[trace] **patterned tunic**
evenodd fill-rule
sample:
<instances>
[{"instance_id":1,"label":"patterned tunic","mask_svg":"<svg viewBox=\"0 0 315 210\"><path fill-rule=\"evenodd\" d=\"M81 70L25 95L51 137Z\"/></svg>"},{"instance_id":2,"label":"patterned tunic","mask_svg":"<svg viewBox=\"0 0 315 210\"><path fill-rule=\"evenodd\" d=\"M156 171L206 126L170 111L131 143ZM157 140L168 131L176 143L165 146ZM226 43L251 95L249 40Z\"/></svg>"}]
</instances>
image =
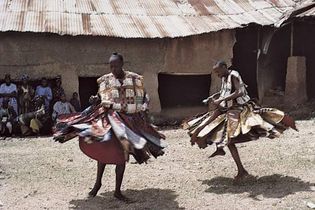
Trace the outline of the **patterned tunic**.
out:
<instances>
[{"instance_id":1,"label":"patterned tunic","mask_svg":"<svg viewBox=\"0 0 315 210\"><path fill-rule=\"evenodd\" d=\"M250 98L248 94L246 89L246 85L243 81L240 75L237 71L233 70L232 69L227 78L222 78L222 83L221 88L220 95L219 99L225 98L231 94L233 90L232 77L233 76L238 79L238 80L240 83L241 89L240 89L244 95L239 97L233 101L234 100L226 101L221 102L220 106L228 108L233 106L233 102L235 102L240 105L242 105L246 103L250 100Z\"/></svg>"},{"instance_id":2,"label":"patterned tunic","mask_svg":"<svg viewBox=\"0 0 315 210\"><path fill-rule=\"evenodd\" d=\"M144 88L143 77L135 73L131 72L125 71L125 76L123 80L116 79L112 73L104 75L105 76L100 77L97 81L99 85L99 94L101 98L101 102L105 105L112 105L112 109L119 112L123 112L129 114L140 112L143 104L147 104L149 100L148 96L145 92Z\"/></svg>"},{"instance_id":3,"label":"patterned tunic","mask_svg":"<svg viewBox=\"0 0 315 210\"><path fill-rule=\"evenodd\" d=\"M148 102L148 98L145 92L143 84L143 77L135 73L125 71L125 77L122 79L116 79L114 75L110 73L103 76L98 79L99 89L98 93L101 99L101 104L91 106L81 113L78 113L59 117L56 125L54 139L62 143L79 135L80 146L81 150L89 157L105 164L121 164L129 160L129 154L133 155L136 161L140 164L146 162L152 154L155 158L164 154L163 149L166 147L165 136L157 131L147 120L146 116L141 112L146 110Z\"/></svg>"},{"instance_id":4,"label":"patterned tunic","mask_svg":"<svg viewBox=\"0 0 315 210\"><path fill-rule=\"evenodd\" d=\"M213 118L213 112L207 112L193 117L184 122L183 127L189 130L188 133L190 135L192 144L197 143L200 148L204 148L214 143L221 148L231 143L242 143L248 141L256 140L261 137L273 138L277 137L290 127L297 130L294 120L283 112L274 108L264 108L252 101L248 95L245 84L244 84L240 75L237 71L231 70L228 76L222 79L222 84L219 98L221 99L225 98L235 91L235 87L233 87L232 76L238 79L240 86L240 90L244 95L232 100L224 101L219 105L225 109Z\"/></svg>"}]
</instances>

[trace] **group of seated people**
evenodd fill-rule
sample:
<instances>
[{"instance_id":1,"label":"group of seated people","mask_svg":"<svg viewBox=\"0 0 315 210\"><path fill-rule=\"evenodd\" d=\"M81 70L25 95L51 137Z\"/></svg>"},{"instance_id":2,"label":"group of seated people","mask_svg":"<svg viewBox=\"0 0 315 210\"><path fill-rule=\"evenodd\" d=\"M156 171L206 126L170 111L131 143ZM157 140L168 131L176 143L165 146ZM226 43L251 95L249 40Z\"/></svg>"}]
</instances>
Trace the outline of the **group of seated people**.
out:
<instances>
[{"instance_id":1,"label":"group of seated people","mask_svg":"<svg viewBox=\"0 0 315 210\"><path fill-rule=\"evenodd\" d=\"M46 77L41 78L41 84L35 88L31 85L29 76L23 75L21 79L21 84L17 85L12 82L10 74L6 74L3 82L0 86L0 135L3 136L20 135L25 136L43 134L49 134L54 123L55 123L59 115L81 112L81 107L78 95L78 93L74 92L70 101L68 102L63 88L62 87L61 77L57 76L54 83L51 87Z\"/></svg>"}]
</instances>

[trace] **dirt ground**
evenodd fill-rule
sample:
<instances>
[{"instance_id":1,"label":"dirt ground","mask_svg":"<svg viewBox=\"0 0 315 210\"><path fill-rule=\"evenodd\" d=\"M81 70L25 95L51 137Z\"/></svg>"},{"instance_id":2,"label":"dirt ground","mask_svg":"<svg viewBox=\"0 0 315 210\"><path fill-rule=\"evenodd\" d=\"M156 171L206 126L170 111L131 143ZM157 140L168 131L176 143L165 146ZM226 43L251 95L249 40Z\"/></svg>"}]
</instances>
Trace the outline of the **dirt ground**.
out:
<instances>
[{"instance_id":1,"label":"dirt ground","mask_svg":"<svg viewBox=\"0 0 315 210\"><path fill-rule=\"evenodd\" d=\"M123 192L135 202L127 204L112 198L114 186L114 166L107 166L103 180L103 185L97 197L88 200L86 195L94 183L96 172L96 162L85 156L79 149L77 140L73 140L63 144L56 143L50 138L18 139L8 139L0 142L0 209L143 209L276 209L309 209L306 202L315 202L315 120L298 121L299 133L290 130L278 140L261 139L257 141L239 145L240 154L246 168L256 178L252 178L239 185L233 185L232 179L236 172L236 168L229 153L224 157L208 159L214 148L209 147L203 151L190 145L188 136L182 129L164 130L169 145L164 156L156 160L152 159L148 164L144 165L133 164L133 160L128 164L123 185Z\"/></svg>"}]
</instances>

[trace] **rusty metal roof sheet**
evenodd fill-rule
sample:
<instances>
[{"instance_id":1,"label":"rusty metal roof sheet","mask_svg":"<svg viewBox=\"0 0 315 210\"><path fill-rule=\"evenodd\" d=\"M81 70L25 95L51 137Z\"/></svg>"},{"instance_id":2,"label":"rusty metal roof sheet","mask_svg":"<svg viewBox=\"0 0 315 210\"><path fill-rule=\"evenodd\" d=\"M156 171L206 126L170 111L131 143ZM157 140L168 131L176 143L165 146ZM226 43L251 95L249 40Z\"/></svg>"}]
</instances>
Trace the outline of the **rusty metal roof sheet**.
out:
<instances>
[{"instance_id":1,"label":"rusty metal roof sheet","mask_svg":"<svg viewBox=\"0 0 315 210\"><path fill-rule=\"evenodd\" d=\"M280 26L284 25L297 18L302 18L306 17L315 16L315 0L311 0L311 1L306 0L301 4L298 5L294 8L286 13L281 17L279 19L274 25L277 27L282 27Z\"/></svg>"},{"instance_id":2,"label":"rusty metal roof sheet","mask_svg":"<svg viewBox=\"0 0 315 210\"><path fill-rule=\"evenodd\" d=\"M0 31L43 32L56 33L62 35L88 35L133 38L148 38L181 37L226 29L230 29L240 27L250 23L256 23L262 25L269 25L274 23L287 11L293 9L295 4L294 0L0 0Z\"/></svg>"},{"instance_id":3,"label":"rusty metal roof sheet","mask_svg":"<svg viewBox=\"0 0 315 210\"><path fill-rule=\"evenodd\" d=\"M304 17L311 16L315 16L315 1L313 1L313 2L309 4L304 6L305 9L306 7L306 11L303 12L295 16L298 17Z\"/></svg>"}]
</instances>

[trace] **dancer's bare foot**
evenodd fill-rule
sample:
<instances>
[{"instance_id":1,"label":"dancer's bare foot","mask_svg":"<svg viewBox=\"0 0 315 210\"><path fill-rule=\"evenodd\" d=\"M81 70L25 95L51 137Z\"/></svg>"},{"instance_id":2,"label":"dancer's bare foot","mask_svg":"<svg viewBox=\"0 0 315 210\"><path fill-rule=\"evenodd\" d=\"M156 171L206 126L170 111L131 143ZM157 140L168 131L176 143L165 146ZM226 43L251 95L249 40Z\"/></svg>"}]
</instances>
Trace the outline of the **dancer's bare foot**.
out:
<instances>
[{"instance_id":1,"label":"dancer's bare foot","mask_svg":"<svg viewBox=\"0 0 315 210\"><path fill-rule=\"evenodd\" d=\"M118 199L119 200L124 201L122 202L127 202L127 203L131 202L131 200L125 196L120 192L115 192L114 195L114 197Z\"/></svg>"},{"instance_id":2,"label":"dancer's bare foot","mask_svg":"<svg viewBox=\"0 0 315 210\"><path fill-rule=\"evenodd\" d=\"M224 156L226 154L224 150L220 148L218 148L213 154L208 157L211 158L217 156Z\"/></svg>"},{"instance_id":3,"label":"dancer's bare foot","mask_svg":"<svg viewBox=\"0 0 315 210\"><path fill-rule=\"evenodd\" d=\"M249 173L245 170L243 171L238 172L238 173L234 178L234 183L238 183L245 179L245 178L249 176Z\"/></svg>"},{"instance_id":4,"label":"dancer's bare foot","mask_svg":"<svg viewBox=\"0 0 315 210\"><path fill-rule=\"evenodd\" d=\"M95 184L93 188L88 194L89 197L95 197L97 194L102 185L100 184Z\"/></svg>"}]
</instances>

